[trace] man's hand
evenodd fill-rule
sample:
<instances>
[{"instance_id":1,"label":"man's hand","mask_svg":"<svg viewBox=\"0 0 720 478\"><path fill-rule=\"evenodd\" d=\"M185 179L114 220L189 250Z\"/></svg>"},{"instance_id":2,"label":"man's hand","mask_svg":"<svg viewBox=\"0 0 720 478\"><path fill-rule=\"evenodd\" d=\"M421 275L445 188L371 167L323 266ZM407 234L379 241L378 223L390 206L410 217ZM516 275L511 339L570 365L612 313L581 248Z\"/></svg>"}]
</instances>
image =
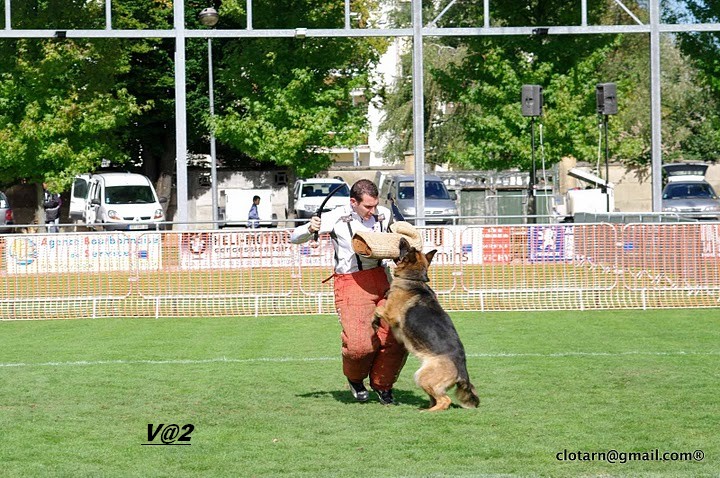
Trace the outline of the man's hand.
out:
<instances>
[{"instance_id":1,"label":"man's hand","mask_svg":"<svg viewBox=\"0 0 720 478\"><path fill-rule=\"evenodd\" d=\"M313 216L310 221L309 225L308 230L311 233L316 233L320 230L321 224L321 218L318 216Z\"/></svg>"}]
</instances>

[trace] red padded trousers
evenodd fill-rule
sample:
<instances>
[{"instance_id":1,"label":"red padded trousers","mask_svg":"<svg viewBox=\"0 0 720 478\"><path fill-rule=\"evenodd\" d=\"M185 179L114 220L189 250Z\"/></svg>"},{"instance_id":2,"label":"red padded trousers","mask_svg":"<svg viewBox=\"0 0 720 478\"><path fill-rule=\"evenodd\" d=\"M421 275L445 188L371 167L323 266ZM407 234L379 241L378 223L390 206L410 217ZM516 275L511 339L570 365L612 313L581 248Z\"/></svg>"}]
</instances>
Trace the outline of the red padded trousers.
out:
<instances>
[{"instance_id":1,"label":"red padded trousers","mask_svg":"<svg viewBox=\"0 0 720 478\"><path fill-rule=\"evenodd\" d=\"M342 343L343 373L352 382L362 382L365 378L370 377L370 386L377 390L390 390L397 379L407 357L407 352L404 346L395 339L388 325L382 320L377 331L372 327L375 307L385 302L385 295L390 286L383 266L348 274L338 274L334 276L335 303L342 329L341 337Z\"/></svg>"}]
</instances>

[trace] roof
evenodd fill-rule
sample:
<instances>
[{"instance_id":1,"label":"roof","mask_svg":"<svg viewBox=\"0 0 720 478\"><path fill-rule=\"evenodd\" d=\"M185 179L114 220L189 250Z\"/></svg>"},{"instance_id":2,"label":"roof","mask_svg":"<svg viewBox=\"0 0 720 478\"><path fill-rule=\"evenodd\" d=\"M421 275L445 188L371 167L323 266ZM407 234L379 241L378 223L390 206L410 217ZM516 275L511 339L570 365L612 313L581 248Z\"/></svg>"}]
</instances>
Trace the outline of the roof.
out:
<instances>
[{"instance_id":1,"label":"roof","mask_svg":"<svg viewBox=\"0 0 720 478\"><path fill-rule=\"evenodd\" d=\"M570 176L596 186L602 186L610 188L614 188L614 184L589 171L584 170L579 168L572 168L567 172Z\"/></svg>"},{"instance_id":2,"label":"roof","mask_svg":"<svg viewBox=\"0 0 720 478\"><path fill-rule=\"evenodd\" d=\"M112 172L114 173L102 173L94 174L90 177L102 177L106 186L135 185L146 185L150 184L149 180L146 176L139 174L131 173Z\"/></svg>"},{"instance_id":3,"label":"roof","mask_svg":"<svg viewBox=\"0 0 720 478\"><path fill-rule=\"evenodd\" d=\"M307 183L323 183L338 184L346 182L340 179L330 178L304 178L297 181L301 181Z\"/></svg>"},{"instance_id":4,"label":"roof","mask_svg":"<svg viewBox=\"0 0 720 478\"><path fill-rule=\"evenodd\" d=\"M391 176L397 181L413 181L415 180L415 176L411 174L400 174L402 175L397 175ZM442 183L442 179L438 176L430 174L425 174L424 178L426 181L429 180L434 180L441 181Z\"/></svg>"}]
</instances>

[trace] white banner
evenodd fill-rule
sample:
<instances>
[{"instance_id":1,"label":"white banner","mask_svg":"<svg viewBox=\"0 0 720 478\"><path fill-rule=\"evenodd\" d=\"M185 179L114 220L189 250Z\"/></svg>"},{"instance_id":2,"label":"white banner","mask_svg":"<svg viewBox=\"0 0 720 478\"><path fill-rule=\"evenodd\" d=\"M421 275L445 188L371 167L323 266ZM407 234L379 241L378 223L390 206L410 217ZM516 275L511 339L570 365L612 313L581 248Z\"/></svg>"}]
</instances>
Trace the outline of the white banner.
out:
<instances>
[{"instance_id":1,"label":"white banner","mask_svg":"<svg viewBox=\"0 0 720 478\"><path fill-rule=\"evenodd\" d=\"M159 270L161 265L161 233L145 233L116 233L74 234L20 235L6 235L5 262L9 274L33 274L79 272L124 271L142 271Z\"/></svg>"},{"instance_id":2,"label":"white banner","mask_svg":"<svg viewBox=\"0 0 720 478\"><path fill-rule=\"evenodd\" d=\"M424 240L423 247L424 253L436 248L437 252L433 260L434 263L439 265L460 264L478 264L482 263L482 230L478 228L470 229L464 226L439 226L437 227L429 227L423 229L423 236Z\"/></svg>"},{"instance_id":3,"label":"white banner","mask_svg":"<svg viewBox=\"0 0 720 478\"><path fill-rule=\"evenodd\" d=\"M296 247L289 242L289 232L283 230L267 231L252 230L252 232L201 232L183 233L180 242L180 269L203 269L226 268L262 267L291 267L298 261Z\"/></svg>"},{"instance_id":4,"label":"white banner","mask_svg":"<svg viewBox=\"0 0 720 478\"><path fill-rule=\"evenodd\" d=\"M298 245L289 243L290 230L252 230L232 232L194 232L182 233L179 252L181 269L201 269L254 267L333 266L334 256L333 247L328 235L321 237L319 242L312 241ZM509 263L511 259L511 228L503 226L485 226L479 227L457 226L422 227L423 250L427 252L434 249L438 250L433 261L439 265L459 264L478 265L485 263Z\"/></svg>"}]
</instances>

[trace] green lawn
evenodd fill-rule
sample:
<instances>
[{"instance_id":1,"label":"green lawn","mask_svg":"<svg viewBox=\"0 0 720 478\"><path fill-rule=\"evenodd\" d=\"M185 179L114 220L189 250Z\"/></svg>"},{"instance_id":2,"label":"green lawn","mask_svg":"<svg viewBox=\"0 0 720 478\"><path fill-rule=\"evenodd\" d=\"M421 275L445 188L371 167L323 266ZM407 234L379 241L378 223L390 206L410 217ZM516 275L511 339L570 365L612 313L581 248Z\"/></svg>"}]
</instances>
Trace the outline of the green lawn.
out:
<instances>
[{"instance_id":1,"label":"green lawn","mask_svg":"<svg viewBox=\"0 0 720 478\"><path fill-rule=\"evenodd\" d=\"M353 403L346 388L339 358L339 325L333 316L214 319L109 319L61 321L0 322L0 460L3 477L54 476L362 477L521 476L573 477L642 476L655 477L720 476L720 310L693 310L514 313L457 313L452 315L467 350L469 374L482 399L479 410L455 408L438 414L419 413L428 400L411 379L419 363L410 357L397 385L398 407ZM193 425L190 446L148 446L148 424ZM622 453L653 453L704 452L702 461L637 461ZM621 452L615 464L603 460L559 461L557 455L611 451Z\"/></svg>"}]
</instances>

